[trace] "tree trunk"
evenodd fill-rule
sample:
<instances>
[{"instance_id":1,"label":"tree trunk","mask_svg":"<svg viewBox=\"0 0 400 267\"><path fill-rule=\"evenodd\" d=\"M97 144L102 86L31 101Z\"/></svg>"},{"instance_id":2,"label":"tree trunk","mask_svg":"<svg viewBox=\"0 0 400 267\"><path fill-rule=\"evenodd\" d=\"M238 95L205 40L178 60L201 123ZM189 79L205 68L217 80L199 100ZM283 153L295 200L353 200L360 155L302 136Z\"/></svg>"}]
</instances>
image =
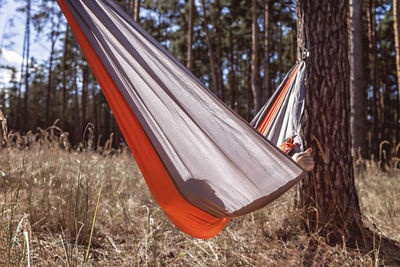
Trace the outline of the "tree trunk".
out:
<instances>
[{"instance_id":1,"label":"tree trunk","mask_svg":"<svg viewBox=\"0 0 400 267\"><path fill-rule=\"evenodd\" d=\"M362 63L362 5L361 0L350 0L349 18L348 22L349 28L349 52L350 74L350 106L351 108L350 119L351 139L352 155L358 155L358 152L364 158L366 158L366 139L365 134L366 130L365 123L366 118L365 113L365 105L360 103L365 103L366 99L365 95L364 78L363 72L364 66Z\"/></svg>"},{"instance_id":2,"label":"tree trunk","mask_svg":"<svg viewBox=\"0 0 400 267\"><path fill-rule=\"evenodd\" d=\"M131 16L135 21L139 23L140 15L140 0L129 0L129 12Z\"/></svg>"},{"instance_id":3,"label":"tree trunk","mask_svg":"<svg viewBox=\"0 0 400 267\"><path fill-rule=\"evenodd\" d=\"M29 68L30 46L30 33L31 11L31 0L27 0L26 9L26 25L25 32L26 36L25 57L26 58L25 65L25 70L24 79L25 87L24 106L23 125L25 126L21 128L24 130L24 131L30 129L29 110L28 104L29 94Z\"/></svg>"},{"instance_id":4,"label":"tree trunk","mask_svg":"<svg viewBox=\"0 0 400 267\"><path fill-rule=\"evenodd\" d=\"M230 27L229 32L229 57L230 61L229 66L230 64L229 71L229 84L231 100L230 101L230 106L233 111L237 105L237 86L235 68L235 58L234 53L235 47L233 37L232 29ZM237 113L239 113L239 111L237 108Z\"/></svg>"},{"instance_id":5,"label":"tree trunk","mask_svg":"<svg viewBox=\"0 0 400 267\"><path fill-rule=\"evenodd\" d=\"M135 0L134 18L135 21L139 23L140 23L140 13L141 1L139 0Z\"/></svg>"},{"instance_id":6,"label":"tree trunk","mask_svg":"<svg viewBox=\"0 0 400 267\"><path fill-rule=\"evenodd\" d=\"M375 0L367 0L367 13L368 35L368 56L370 69L369 76L370 80L370 84L372 87L372 97L371 99L372 103L371 107L372 111L371 118L372 116L372 128L370 146L372 154L378 156L379 137L378 120L378 106L379 98L377 86L377 65L376 42L376 22L375 13L376 5Z\"/></svg>"},{"instance_id":7,"label":"tree trunk","mask_svg":"<svg viewBox=\"0 0 400 267\"><path fill-rule=\"evenodd\" d=\"M290 31L290 51L291 65L294 65L296 62L296 49L297 43L296 38L295 29L292 29L291 33Z\"/></svg>"},{"instance_id":8,"label":"tree trunk","mask_svg":"<svg viewBox=\"0 0 400 267\"><path fill-rule=\"evenodd\" d=\"M53 121L53 117L49 114L52 112L51 108L52 104L51 100L52 96L52 85L53 67L53 63L55 50L55 46L58 36L58 26L56 31L55 26L53 20L52 22L51 36L50 38L51 44L50 55L48 71L48 81L47 85L46 104L46 127L50 125Z\"/></svg>"},{"instance_id":9,"label":"tree trunk","mask_svg":"<svg viewBox=\"0 0 400 267\"><path fill-rule=\"evenodd\" d=\"M261 100L260 79L260 62L258 42L258 34L259 30L257 21L258 17L258 5L257 0L252 0L252 48L251 83L251 87L253 95L253 99L255 112L259 111L262 105Z\"/></svg>"},{"instance_id":10,"label":"tree trunk","mask_svg":"<svg viewBox=\"0 0 400 267\"><path fill-rule=\"evenodd\" d=\"M209 59L211 71L211 76L212 88L216 94L218 92L217 73L216 67L215 64L215 59L213 47L209 30L208 29L208 23L205 5L205 0L201 0L202 9L203 13L203 29L205 33L206 37L206 40L208 48Z\"/></svg>"},{"instance_id":11,"label":"tree trunk","mask_svg":"<svg viewBox=\"0 0 400 267\"><path fill-rule=\"evenodd\" d=\"M226 97L225 94L226 94L223 80L223 76L222 49L222 41L223 31L221 25L221 16L222 8L219 0L216 0L215 3L217 11L216 13L215 24L215 28L217 35L216 56L217 81L219 95L222 101L225 101Z\"/></svg>"},{"instance_id":12,"label":"tree trunk","mask_svg":"<svg viewBox=\"0 0 400 267\"><path fill-rule=\"evenodd\" d=\"M389 128L388 123L390 119L390 113L388 109L389 107L385 104L387 104L388 92L387 88L382 79L382 74L380 73L384 72L385 73L383 69L386 67L382 65L384 64L379 64L379 69L382 69L379 73L378 86L379 84L379 105L378 126L380 130L379 137L381 141L386 140L387 140L388 137L386 133L387 132L387 128ZM379 154L381 160L382 158L383 160L384 155ZM381 161L382 165L385 161ZM385 155L389 157L390 153L388 153L389 155ZM379 152L382 153L382 151Z\"/></svg>"},{"instance_id":13,"label":"tree trunk","mask_svg":"<svg viewBox=\"0 0 400 267\"><path fill-rule=\"evenodd\" d=\"M134 18L135 10L135 0L129 0L129 13L132 18Z\"/></svg>"},{"instance_id":14,"label":"tree trunk","mask_svg":"<svg viewBox=\"0 0 400 267\"><path fill-rule=\"evenodd\" d=\"M52 43L51 47L49 63L48 74L47 92L46 95L46 126L49 126L51 123L52 118L50 118L51 100L52 81L52 76L53 62L54 50L54 46Z\"/></svg>"},{"instance_id":15,"label":"tree trunk","mask_svg":"<svg viewBox=\"0 0 400 267\"><path fill-rule=\"evenodd\" d=\"M252 81L251 77L252 73L252 67L251 60L246 60L246 67L247 69L246 74L247 80L246 78L247 86L245 87L247 91L247 104L246 117L247 121L252 121L250 120L254 117L254 113L253 115L252 111L254 104L254 98L251 85ZM248 53L248 58L252 57L251 56L250 54L251 52Z\"/></svg>"},{"instance_id":16,"label":"tree trunk","mask_svg":"<svg viewBox=\"0 0 400 267\"><path fill-rule=\"evenodd\" d=\"M17 93L17 103L15 112L16 118L14 122L13 128L17 131L22 130L20 129L21 121L21 115L22 95L22 88L24 73L26 54L27 34L26 28L25 30L23 43L22 60L20 68L20 79L18 84Z\"/></svg>"},{"instance_id":17,"label":"tree trunk","mask_svg":"<svg viewBox=\"0 0 400 267\"><path fill-rule=\"evenodd\" d=\"M396 69L397 79L398 91L397 112L397 121L400 121L400 1L398 0L393 0L393 8L394 28L394 36L396 55Z\"/></svg>"},{"instance_id":18,"label":"tree trunk","mask_svg":"<svg viewBox=\"0 0 400 267\"><path fill-rule=\"evenodd\" d=\"M262 102L265 102L272 94L270 86L269 67L270 69L269 62L269 12L270 0L264 0L264 61L263 68L264 66L263 72L264 70L263 83L263 97Z\"/></svg>"},{"instance_id":19,"label":"tree trunk","mask_svg":"<svg viewBox=\"0 0 400 267\"><path fill-rule=\"evenodd\" d=\"M276 23L278 40L277 39L278 45L278 68L279 80L280 82L282 78L283 68L283 63L282 65L283 57L282 44L283 40L282 35L283 35L282 30L282 0L280 0L279 3L279 11L278 22Z\"/></svg>"},{"instance_id":20,"label":"tree trunk","mask_svg":"<svg viewBox=\"0 0 400 267\"><path fill-rule=\"evenodd\" d=\"M98 102L96 92L97 91L95 86L92 86L91 99L92 97L92 121L94 125L94 131L95 135L100 136L100 128L98 114L98 110L99 106Z\"/></svg>"},{"instance_id":21,"label":"tree trunk","mask_svg":"<svg viewBox=\"0 0 400 267\"><path fill-rule=\"evenodd\" d=\"M66 26L64 43L63 52L62 74L62 117L61 115L62 121L62 129L66 131L66 119L67 121L66 115L67 95L67 68L68 68L67 64L69 44L69 35L70 29L68 23Z\"/></svg>"},{"instance_id":22,"label":"tree trunk","mask_svg":"<svg viewBox=\"0 0 400 267\"><path fill-rule=\"evenodd\" d=\"M194 0L189 0L189 26L188 37L187 64L187 68L190 70L192 70L193 66L193 49L194 21L194 11L195 6L194 4Z\"/></svg>"},{"instance_id":23,"label":"tree trunk","mask_svg":"<svg viewBox=\"0 0 400 267\"><path fill-rule=\"evenodd\" d=\"M87 107L88 91L89 74L90 74L88 65L85 61L82 71L82 84L81 103L81 114L82 128L80 128L84 130L86 126L87 121L86 120Z\"/></svg>"},{"instance_id":24,"label":"tree trunk","mask_svg":"<svg viewBox=\"0 0 400 267\"><path fill-rule=\"evenodd\" d=\"M73 138L72 136L73 143L78 143L76 142L82 141L80 137L82 133L80 115L79 100L78 79L78 67L77 63L75 63L73 72L73 86L74 90L73 101L73 106L74 112L72 112L74 125L73 126ZM74 62L77 62L75 56Z\"/></svg>"},{"instance_id":25,"label":"tree trunk","mask_svg":"<svg viewBox=\"0 0 400 267\"><path fill-rule=\"evenodd\" d=\"M348 51L348 38L346 24L348 5L348 1L344 0L333 1L329 0L298 0L296 10L298 21L298 46L302 48L312 48L310 56L307 60L306 99L305 115L307 119L303 130L306 144L312 147L314 152L315 166L314 170L301 185L299 205L304 208L309 222L310 232L322 226L322 233L329 234L329 237L340 239L330 239L330 241L341 241L342 236L349 237L351 233L359 232L360 218L360 212L357 194L355 189L352 162L350 151L349 110L349 74ZM298 58L302 57L299 52Z\"/></svg>"}]
</instances>

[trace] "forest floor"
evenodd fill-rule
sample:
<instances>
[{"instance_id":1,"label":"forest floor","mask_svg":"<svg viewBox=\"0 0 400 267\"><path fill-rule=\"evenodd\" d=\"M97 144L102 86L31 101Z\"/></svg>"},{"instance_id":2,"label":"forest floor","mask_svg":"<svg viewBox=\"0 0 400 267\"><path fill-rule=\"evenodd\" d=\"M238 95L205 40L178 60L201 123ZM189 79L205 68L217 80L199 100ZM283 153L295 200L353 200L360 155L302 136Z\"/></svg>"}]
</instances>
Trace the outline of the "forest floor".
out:
<instances>
[{"instance_id":1,"label":"forest floor","mask_svg":"<svg viewBox=\"0 0 400 267\"><path fill-rule=\"evenodd\" d=\"M366 167L357 173L356 182L365 227L372 233L372 241L361 242L350 248L345 243L329 245L320 235L305 233L302 211L294 208L295 188L291 189L276 201L259 211L230 221L225 229L216 237L206 240L195 239L179 231L168 219L152 197L128 149L123 147L117 151L104 147L94 151L90 149L91 143L80 146L79 151L69 149L62 136L57 138L42 131L41 135L18 136L12 141L13 145L0 147L0 266L32 265L37 266L253 266L400 266L400 247L384 240L389 239L400 243L400 171L391 167L384 173L371 162L364 162ZM90 250L86 262L85 257L90 237L91 228L96 206L98 207ZM99 204L96 204L101 189Z\"/></svg>"}]
</instances>

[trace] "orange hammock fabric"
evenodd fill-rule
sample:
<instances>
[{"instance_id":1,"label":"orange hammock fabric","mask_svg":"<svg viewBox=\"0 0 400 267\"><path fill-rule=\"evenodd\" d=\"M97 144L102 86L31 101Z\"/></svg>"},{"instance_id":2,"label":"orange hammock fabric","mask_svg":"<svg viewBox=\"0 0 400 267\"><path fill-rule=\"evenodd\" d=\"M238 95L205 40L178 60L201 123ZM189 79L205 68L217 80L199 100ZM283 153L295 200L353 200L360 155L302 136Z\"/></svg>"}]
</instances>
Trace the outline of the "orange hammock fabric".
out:
<instances>
[{"instance_id":1,"label":"orange hammock fabric","mask_svg":"<svg viewBox=\"0 0 400 267\"><path fill-rule=\"evenodd\" d=\"M231 217L239 216L261 208L275 199L304 177L305 172L294 162L218 100L182 66L110 0L95 1L73 0L57 0L71 27L108 102L129 147L155 199L168 217L180 230L194 237L201 238L211 238L223 229ZM291 74L292 79L300 79L301 74L297 71Z\"/></svg>"}]
</instances>

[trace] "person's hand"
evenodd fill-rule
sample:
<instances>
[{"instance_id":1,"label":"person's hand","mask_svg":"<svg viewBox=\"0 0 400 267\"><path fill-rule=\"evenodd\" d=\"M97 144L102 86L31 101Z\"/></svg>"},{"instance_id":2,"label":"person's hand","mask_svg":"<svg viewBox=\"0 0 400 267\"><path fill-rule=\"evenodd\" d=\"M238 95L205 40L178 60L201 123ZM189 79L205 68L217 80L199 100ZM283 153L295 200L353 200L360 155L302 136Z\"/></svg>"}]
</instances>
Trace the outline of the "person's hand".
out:
<instances>
[{"instance_id":1,"label":"person's hand","mask_svg":"<svg viewBox=\"0 0 400 267\"><path fill-rule=\"evenodd\" d=\"M313 159L311 155L312 151L312 148L310 148L303 152L298 154L296 158L296 160L297 164L307 171L312 171L314 167L315 164Z\"/></svg>"}]
</instances>

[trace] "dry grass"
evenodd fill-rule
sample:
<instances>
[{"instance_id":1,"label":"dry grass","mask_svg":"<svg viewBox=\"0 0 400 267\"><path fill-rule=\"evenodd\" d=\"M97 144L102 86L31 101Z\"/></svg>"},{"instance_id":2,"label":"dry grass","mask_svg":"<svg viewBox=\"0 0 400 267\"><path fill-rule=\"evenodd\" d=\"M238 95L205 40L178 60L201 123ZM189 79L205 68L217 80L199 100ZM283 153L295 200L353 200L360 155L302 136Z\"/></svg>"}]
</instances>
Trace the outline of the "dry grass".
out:
<instances>
[{"instance_id":1,"label":"dry grass","mask_svg":"<svg viewBox=\"0 0 400 267\"><path fill-rule=\"evenodd\" d=\"M379 254L381 249L378 236L372 250L348 248L345 244L330 246L318 235L306 234L302 227L301 211L293 208L295 189L291 190L269 206L259 211L240 218L233 219L219 235L209 240L194 239L182 233L173 226L153 199L129 151L124 147L113 151L109 145L94 152L89 128L86 135L89 139L76 150L71 150L64 133L54 125L46 130L40 130L40 134L29 133L24 137L11 134L0 150L0 265L65 266L153 266L157 265L204 266L369 266L385 265L388 261ZM365 223L376 232L393 239L400 240L400 173L395 169L385 172L376 167L370 166L360 172L356 181ZM101 184L102 189L88 262L84 261L97 199Z\"/></svg>"}]
</instances>

